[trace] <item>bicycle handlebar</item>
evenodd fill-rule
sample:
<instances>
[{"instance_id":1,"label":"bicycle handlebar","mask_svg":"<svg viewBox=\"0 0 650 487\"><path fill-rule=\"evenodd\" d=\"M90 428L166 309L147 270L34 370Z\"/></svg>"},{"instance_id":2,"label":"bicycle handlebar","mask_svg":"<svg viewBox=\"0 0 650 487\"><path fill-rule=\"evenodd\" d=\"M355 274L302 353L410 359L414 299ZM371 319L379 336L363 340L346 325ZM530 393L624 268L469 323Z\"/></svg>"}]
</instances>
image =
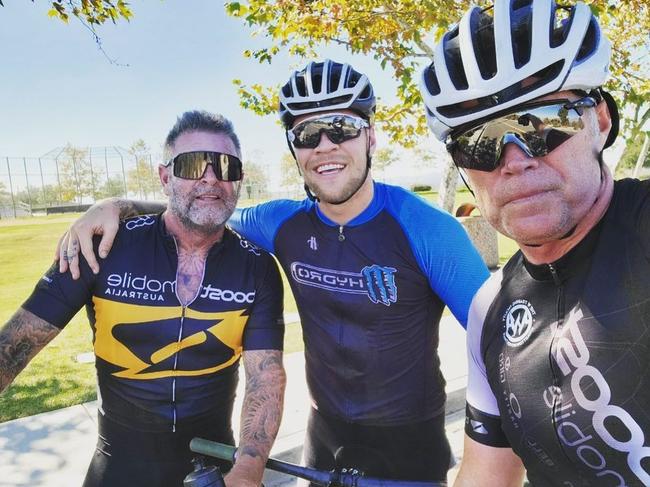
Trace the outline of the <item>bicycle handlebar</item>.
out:
<instances>
[{"instance_id":1,"label":"bicycle handlebar","mask_svg":"<svg viewBox=\"0 0 650 487\"><path fill-rule=\"evenodd\" d=\"M393 480L362 476L358 471L351 469L344 469L340 471L332 471L328 472L269 458L265 466L272 470L298 477L323 486L340 487L445 487L447 483ZM190 443L190 449L194 452L224 460L234 462L234 457L237 449L233 446L223 444L200 438L193 438Z\"/></svg>"}]
</instances>

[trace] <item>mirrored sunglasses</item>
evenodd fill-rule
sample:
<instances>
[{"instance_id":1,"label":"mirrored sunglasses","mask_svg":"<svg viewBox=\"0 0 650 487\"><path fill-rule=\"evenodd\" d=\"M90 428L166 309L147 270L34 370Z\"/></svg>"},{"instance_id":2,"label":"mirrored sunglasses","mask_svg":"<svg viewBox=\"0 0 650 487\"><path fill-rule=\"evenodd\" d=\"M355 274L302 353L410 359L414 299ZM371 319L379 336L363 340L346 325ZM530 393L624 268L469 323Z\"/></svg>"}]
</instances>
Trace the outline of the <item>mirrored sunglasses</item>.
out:
<instances>
[{"instance_id":1,"label":"mirrored sunglasses","mask_svg":"<svg viewBox=\"0 0 650 487\"><path fill-rule=\"evenodd\" d=\"M500 158L506 144L515 143L530 157L542 157L551 152L583 129L584 125L581 117L585 108L595 107L597 103L592 97L585 97L576 101L564 100L551 100L530 104L500 116L466 128L461 127L453 133L446 147L457 167L489 172L494 170L500 165Z\"/></svg>"},{"instance_id":2,"label":"mirrored sunglasses","mask_svg":"<svg viewBox=\"0 0 650 487\"><path fill-rule=\"evenodd\" d=\"M348 115L336 114L332 115L306 120L298 124L287 132L288 139L294 148L315 148L319 145L323 132L333 144L340 144L346 141L359 137L362 128L369 128L369 123L361 118Z\"/></svg>"},{"instance_id":3,"label":"mirrored sunglasses","mask_svg":"<svg viewBox=\"0 0 650 487\"><path fill-rule=\"evenodd\" d=\"M217 179L223 181L237 181L241 180L243 175L242 162L234 155L211 151L194 151L178 154L165 165L167 166L172 165L174 176L182 179L197 180L202 178L208 165L211 164Z\"/></svg>"}]
</instances>

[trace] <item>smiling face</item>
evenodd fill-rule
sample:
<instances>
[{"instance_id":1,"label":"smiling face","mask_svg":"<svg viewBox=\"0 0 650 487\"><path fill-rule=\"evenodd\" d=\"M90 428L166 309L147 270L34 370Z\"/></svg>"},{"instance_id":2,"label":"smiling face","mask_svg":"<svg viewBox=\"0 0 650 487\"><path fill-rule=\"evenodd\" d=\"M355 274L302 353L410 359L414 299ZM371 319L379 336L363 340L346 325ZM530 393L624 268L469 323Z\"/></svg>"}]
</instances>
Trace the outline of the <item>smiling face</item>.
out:
<instances>
[{"instance_id":1,"label":"smiling face","mask_svg":"<svg viewBox=\"0 0 650 487\"><path fill-rule=\"evenodd\" d=\"M176 219L186 228L204 233L210 233L221 228L232 214L235 208L238 199L241 181L230 182L218 180L210 163L200 179L194 180L183 179L174 176L172 164L168 167L160 166L160 175L165 194L169 197L168 210L172 217ZM231 138L224 134L204 131L183 132L177 137L172 147L171 159L179 154L194 151L214 151L233 155L241 157Z\"/></svg>"},{"instance_id":2,"label":"smiling face","mask_svg":"<svg viewBox=\"0 0 650 487\"><path fill-rule=\"evenodd\" d=\"M339 205L345 203L355 196L364 184L369 184L370 179L366 156L373 153L375 145L374 127L362 128L359 137L338 144L331 142L325 133L321 134L319 145L315 148L295 148L296 159L302 175L306 184L322 204ZM339 113L356 116L354 112L348 110L330 111L321 114ZM308 118L314 118L313 114L297 117L294 126Z\"/></svg>"},{"instance_id":3,"label":"smiling face","mask_svg":"<svg viewBox=\"0 0 650 487\"><path fill-rule=\"evenodd\" d=\"M538 245L561 239L573 230L591 209L598 197L601 186L601 170L598 160L598 154L603 146L612 123L604 101L596 107L585 110L582 117L585 127L570 139L545 156L539 157L529 157L515 143L505 145L497 168L491 172L466 170L482 213L498 231L522 244L529 245ZM579 98L570 91L551 95L545 98L552 99L567 98L573 100Z\"/></svg>"}]
</instances>

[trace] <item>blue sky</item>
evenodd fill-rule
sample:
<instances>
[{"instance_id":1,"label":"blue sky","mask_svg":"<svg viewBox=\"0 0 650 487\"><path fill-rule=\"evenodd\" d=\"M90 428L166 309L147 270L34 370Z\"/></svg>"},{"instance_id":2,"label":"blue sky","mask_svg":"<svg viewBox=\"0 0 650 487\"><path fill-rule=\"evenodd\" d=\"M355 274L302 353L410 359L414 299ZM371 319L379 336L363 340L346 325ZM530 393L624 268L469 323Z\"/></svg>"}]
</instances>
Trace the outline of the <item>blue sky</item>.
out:
<instances>
[{"instance_id":1,"label":"blue sky","mask_svg":"<svg viewBox=\"0 0 650 487\"><path fill-rule=\"evenodd\" d=\"M292 69L302 66L305 62L280 56L270 65L243 58L242 51L269 45L263 37L252 38L252 31L240 20L226 17L222 2L202 0L176 0L132 2L134 17L131 21L102 26L98 30L108 55L129 67L111 65L97 48L91 35L75 18L68 25L47 16L49 1L6 0L0 9L0 157L37 157L68 142L81 147L116 145L126 147L141 137L156 153L178 114L188 109L201 108L222 113L232 119L242 141L245 156L276 161L284 150L284 136L274 116L260 117L241 108L232 79L239 78L248 83L278 84L286 81ZM389 100L394 90L394 81L372 59L358 56L352 57L340 48L329 47L322 50L321 55L348 60L371 77L377 91Z\"/></svg>"}]
</instances>

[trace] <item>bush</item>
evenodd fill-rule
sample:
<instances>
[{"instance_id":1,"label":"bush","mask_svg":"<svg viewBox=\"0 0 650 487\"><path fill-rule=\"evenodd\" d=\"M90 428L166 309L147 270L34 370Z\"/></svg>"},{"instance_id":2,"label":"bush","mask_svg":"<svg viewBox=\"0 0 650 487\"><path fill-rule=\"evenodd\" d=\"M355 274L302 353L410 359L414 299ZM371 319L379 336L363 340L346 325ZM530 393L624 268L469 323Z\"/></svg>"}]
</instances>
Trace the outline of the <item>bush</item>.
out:
<instances>
[{"instance_id":1,"label":"bush","mask_svg":"<svg viewBox=\"0 0 650 487\"><path fill-rule=\"evenodd\" d=\"M411 189L414 192L428 192L432 190L432 187L429 185L413 185Z\"/></svg>"}]
</instances>

